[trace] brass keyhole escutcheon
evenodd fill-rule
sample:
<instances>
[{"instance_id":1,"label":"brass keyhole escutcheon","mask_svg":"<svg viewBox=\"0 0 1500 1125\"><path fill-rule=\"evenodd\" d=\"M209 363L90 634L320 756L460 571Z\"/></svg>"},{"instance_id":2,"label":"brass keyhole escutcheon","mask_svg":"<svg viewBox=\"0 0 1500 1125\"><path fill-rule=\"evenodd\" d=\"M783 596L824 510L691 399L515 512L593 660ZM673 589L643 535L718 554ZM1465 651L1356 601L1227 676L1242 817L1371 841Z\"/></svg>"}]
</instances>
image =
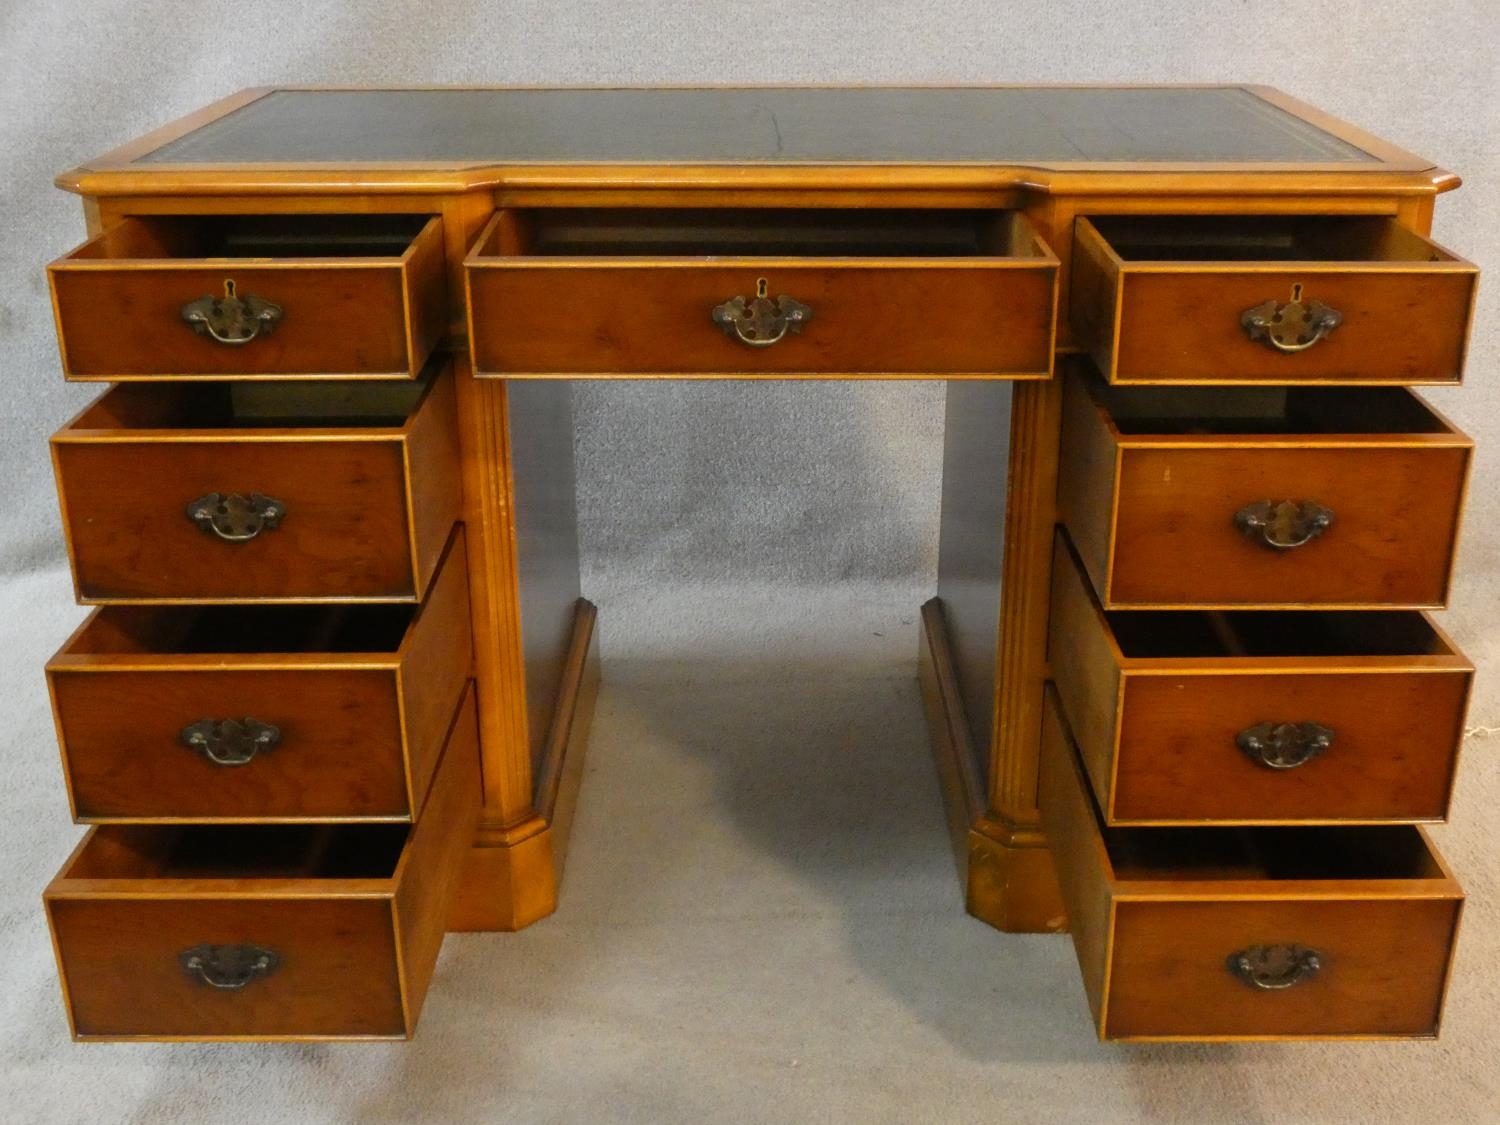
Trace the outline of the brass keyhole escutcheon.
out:
<instances>
[{"instance_id":1,"label":"brass keyhole escutcheon","mask_svg":"<svg viewBox=\"0 0 1500 1125\"><path fill-rule=\"evenodd\" d=\"M750 347L766 347L776 344L789 333L799 333L812 315L812 308L785 294L770 299L768 278L761 277L756 280L755 296L749 300L738 295L711 309L711 318L725 334Z\"/></svg>"},{"instance_id":2,"label":"brass keyhole escutcheon","mask_svg":"<svg viewBox=\"0 0 1500 1125\"><path fill-rule=\"evenodd\" d=\"M1342 313L1317 300L1304 300L1304 285L1297 283L1292 286L1290 302L1280 305L1273 299L1244 312L1241 318L1241 325L1250 340L1260 342L1273 350L1284 353L1294 353L1306 350L1326 337L1342 323Z\"/></svg>"},{"instance_id":3,"label":"brass keyhole escutcheon","mask_svg":"<svg viewBox=\"0 0 1500 1125\"><path fill-rule=\"evenodd\" d=\"M196 332L226 346L242 346L262 335L270 335L283 317L283 310L278 304L252 294L239 296L235 279L225 278L223 297L204 296L183 306L181 310L182 319Z\"/></svg>"}]
</instances>

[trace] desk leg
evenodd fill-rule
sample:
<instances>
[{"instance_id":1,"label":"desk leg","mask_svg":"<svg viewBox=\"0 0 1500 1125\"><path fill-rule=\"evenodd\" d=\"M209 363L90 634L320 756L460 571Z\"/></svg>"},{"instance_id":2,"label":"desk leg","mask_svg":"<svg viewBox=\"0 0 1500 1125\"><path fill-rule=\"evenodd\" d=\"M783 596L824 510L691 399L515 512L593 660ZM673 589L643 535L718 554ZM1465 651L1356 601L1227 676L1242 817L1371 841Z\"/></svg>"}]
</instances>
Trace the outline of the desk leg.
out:
<instances>
[{"instance_id":1,"label":"desk leg","mask_svg":"<svg viewBox=\"0 0 1500 1125\"><path fill-rule=\"evenodd\" d=\"M1054 932L1067 925L1035 803L1041 701L1047 676L1046 644L1051 552L1055 523L1059 405L1057 380L1021 383L949 382L947 405L938 596L922 608L920 656L923 693L969 912L1006 932Z\"/></svg>"},{"instance_id":2,"label":"desk leg","mask_svg":"<svg viewBox=\"0 0 1500 1125\"><path fill-rule=\"evenodd\" d=\"M456 930L518 930L555 910L567 827L582 762L598 671L594 606L580 599L570 384L563 382L513 382L474 378L465 354L454 359L460 402L460 429L474 643L474 671L479 705L484 808L449 927Z\"/></svg>"},{"instance_id":3,"label":"desk leg","mask_svg":"<svg viewBox=\"0 0 1500 1125\"><path fill-rule=\"evenodd\" d=\"M1006 932L1058 932L1066 929L1066 920L1046 841L1038 828L1014 825L987 811L984 791L958 681L942 601L936 597L921 607L919 676L936 765L944 797L967 912Z\"/></svg>"},{"instance_id":4,"label":"desk leg","mask_svg":"<svg viewBox=\"0 0 1500 1125\"><path fill-rule=\"evenodd\" d=\"M448 928L457 931L517 930L554 912L583 771L588 738L600 680L600 666L595 607L581 598L577 603L573 631L537 781L535 813L511 828L481 823L476 844L471 851Z\"/></svg>"}]
</instances>

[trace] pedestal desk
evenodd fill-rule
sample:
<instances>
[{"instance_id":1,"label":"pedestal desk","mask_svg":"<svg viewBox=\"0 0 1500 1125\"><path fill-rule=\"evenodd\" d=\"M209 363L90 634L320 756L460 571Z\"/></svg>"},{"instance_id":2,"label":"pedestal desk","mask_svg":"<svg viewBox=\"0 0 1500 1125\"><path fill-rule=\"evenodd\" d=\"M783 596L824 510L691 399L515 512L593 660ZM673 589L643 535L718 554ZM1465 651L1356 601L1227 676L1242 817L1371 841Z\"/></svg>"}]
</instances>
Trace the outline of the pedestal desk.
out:
<instances>
[{"instance_id":1,"label":"pedestal desk","mask_svg":"<svg viewBox=\"0 0 1500 1125\"><path fill-rule=\"evenodd\" d=\"M69 1019L79 1039L387 1038L412 1034L445 930L517 930L554 911L599 673L595 607L579 591L570 381L582 379L939 379L948 382L939 579L921 614L918 669L968 911L1001 931L1071 931L1099 1036L1140 1040L1435 1035L1464 896L1419 824L1445 818L1473 669L1424 611L1445 605L1472 443L1407 387L1460 381L1477 270L1427 237L1436 197L1458 178L1275 91L1247 88L252 89L60 177L83 201L89 239L49 268L65 378L114 384L52 438L52 451L78 600L98 607L47 667L73 814L92 829L44 893Z\"/></svg>"}]
</instances>

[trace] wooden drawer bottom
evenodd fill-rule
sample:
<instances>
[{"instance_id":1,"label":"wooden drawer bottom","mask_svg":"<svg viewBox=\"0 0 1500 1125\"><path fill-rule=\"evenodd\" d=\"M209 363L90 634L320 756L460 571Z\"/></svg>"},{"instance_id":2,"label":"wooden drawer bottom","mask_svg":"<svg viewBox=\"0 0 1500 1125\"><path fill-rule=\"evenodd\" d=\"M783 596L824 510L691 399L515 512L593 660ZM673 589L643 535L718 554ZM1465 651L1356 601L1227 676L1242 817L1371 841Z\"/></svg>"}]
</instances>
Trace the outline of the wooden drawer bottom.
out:
<instances>
[{"instance_id":1,"label":"wooden drawer bottom","mask_svg":"<svg viewBox=\"0 0 1500 1125\"><path fill-rule=\"evenodd\" d=\"M1098 1034L1103 1039L1234 1039L1428 1037L1436 1035L1464 894L1418 827L1406 826L1303 828L1103 828L1055 696L1049 687L1044 717L1040 805Z\"/></svg>"},{"instance_id":2,"label":"wooden drawer bottom","mask_svg":"<svg viewBox=\"0 0 1500 1125\"><path fill-rule=\"evenodd\" d=\"M427 802L415 828L398 825L104 826L91 831L44 894L72 1028L79 1039L263 1039L402 1038L412 1034L434 968L463 857L471 845L479 811L477 716L471 687L458 708Z\"/></svg>"}]
</instances>

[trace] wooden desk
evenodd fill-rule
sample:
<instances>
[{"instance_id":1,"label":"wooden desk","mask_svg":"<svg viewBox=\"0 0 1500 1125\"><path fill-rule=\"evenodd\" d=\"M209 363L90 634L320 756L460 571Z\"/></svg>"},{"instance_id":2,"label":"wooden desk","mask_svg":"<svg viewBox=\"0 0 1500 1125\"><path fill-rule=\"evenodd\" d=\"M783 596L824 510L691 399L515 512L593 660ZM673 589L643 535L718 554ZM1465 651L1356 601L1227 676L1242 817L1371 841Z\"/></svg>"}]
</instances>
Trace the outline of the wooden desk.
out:
<instances>
[{"instance_id":1,"label":"wooden desk","mask_svg":"<svg viewBox=\"0 0 1500 1125\"><path fill-rule=\"evenodd\" d=\"M90 240L50 268L65 377L117 385L54 437L53 452L79 600L101 607L48 665L74 816L95 827L45 893L70 1016L78 1038L342 1038L410 1035L445 929L518 930L554 910L598 676L595 610L579 589L569 381L587 378L936 378L948 381L939 588L922 612L919 670L969 911L1002 931L1072 931L1101 1037L1194 1039L1433 1035L1463 896L1417 824L1445 817L1472 669L1422 611L1446 603L1470 441L1405 388L1460 380L1476 269L1427 239L1435 198L1458 178L1272 90L1240 87L250 90L61 176L83 199Z\"/></svg>"}]
</instances>

